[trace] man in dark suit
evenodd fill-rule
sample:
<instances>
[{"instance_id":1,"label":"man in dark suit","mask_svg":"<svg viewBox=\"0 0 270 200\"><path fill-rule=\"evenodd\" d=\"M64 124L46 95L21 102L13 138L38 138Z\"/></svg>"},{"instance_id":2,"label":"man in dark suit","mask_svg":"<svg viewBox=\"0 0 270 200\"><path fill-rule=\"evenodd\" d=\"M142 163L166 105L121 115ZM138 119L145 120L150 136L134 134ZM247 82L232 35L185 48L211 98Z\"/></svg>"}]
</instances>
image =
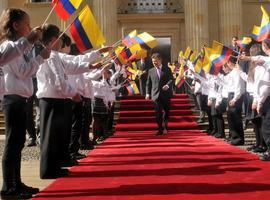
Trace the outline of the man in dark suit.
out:
<instances>
[{"instance_id":1,"label":"man in dark suit","mask_svg":"<svg viewBox=\"0 0 270 200\"><path fill-rule=\"evenodd\" d=\"M155 107L156 119L158 126L158 130L157 135L162 135L163 133L167 133L170 107L170 100L173 94L172 92L173 76L171 71L168 67L164 66L162 66L162 58L160 54L158 53L154 53L151 57L154 67L148 71L148 76L146 86L146 99L150 99L150 95L151 93L151 98L154 103ZM164 117L163 114L163 109L164 111ZM164 128L163 126L164 123Z\"/></svg>"}]
</instances>

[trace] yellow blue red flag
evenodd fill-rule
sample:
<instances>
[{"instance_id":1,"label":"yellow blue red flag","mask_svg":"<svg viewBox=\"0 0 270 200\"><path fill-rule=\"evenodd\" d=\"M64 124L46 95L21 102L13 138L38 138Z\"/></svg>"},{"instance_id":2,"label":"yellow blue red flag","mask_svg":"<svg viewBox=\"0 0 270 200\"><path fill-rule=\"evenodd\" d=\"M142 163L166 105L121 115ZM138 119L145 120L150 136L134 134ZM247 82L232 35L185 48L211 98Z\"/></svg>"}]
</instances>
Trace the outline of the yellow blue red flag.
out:
<instances>
[{"instance_id":1,"label":"yellow blue red flag","mask_svg":"<svg viewBox=\"0 0 270 200\"><path fill-rule=\"evenodd\" d=\"M260 42L261 42L265 39L270 37L270 24L269 15L266 11L263 6L261 6L262 14L263 14L262 16L261 25L259 26L254 25L253 30L251 35L254 40Z\"/></svg>"},{"instance_id":2,"label":"yellow blue red flag","mask_svg":"<svg viewBox=\"0 0 270 200\"><path fill-rule=\"evenodd\" d=\"M65 21L77 10L82 2L82 0L53 0L53 2L51 3L55 4L55 11L60 18Z\"/></svg>"},{"instance_id":3,"label":"yellow blue red flag","mask_svg":"<svg viewBox=\"0 0 270 200\"><path fill-rule=\"evenodd\" d=\"M85 6L83 10L80 12L79 16L75 19L71 25L70 30L70 32L80 51L81 52L83 52L92 48L96 48L101 45L105 43L105 39L97 24L95 19L89 7Z\"/></svg>"},{"instance_id":4,"label":"yellow blue red flag","mask_svg":"<svg viewBox=\"0 0 270 200\"><path fill-rule=\"evenodd\" d=\"M129 94L131 95L135 95L140 93L138 88L135 82L136 81L130 81L124 86L126 86L126 90L127 89Z\"/></svg>"},{"instance_id":5,"label":"yellow blue red flag","mask_svg":"<svg viewBox=\"0 0 270 200\"><path fill-rule=\"evenodd\" d=\"M243 37L243 39L242 40L238 40L237 43L237 44L240 48L241 49L247 49L247 48L252 41L252 38L250 37Z\"/></svg>"},{"instance_id":6,"label":"yellow blue red flag","mask_svg":"<svg viewBox=\"0 0 270 200\"><path fill-rule=\"evenodd\" d=\"M128 47L133 45L133 41L130 39L133 38L136 36L137 36L137 30L134 30L128 34L122 41L122 43Z\"/></svg>"},{"instance_id":7,"label":"yellow blue red flag","mask_svg":"<svg viewBox=\"0 0 270 200\"><path fill-rule=\"evenodd\" d=\"M232 53L232 49L227 47L220 43L216 41L213 41L213 43L211 51L210 59L212 63L209 73L215 75L216 75L221 71L222 67L229 59Z\"/></svg>"}]
</instances>

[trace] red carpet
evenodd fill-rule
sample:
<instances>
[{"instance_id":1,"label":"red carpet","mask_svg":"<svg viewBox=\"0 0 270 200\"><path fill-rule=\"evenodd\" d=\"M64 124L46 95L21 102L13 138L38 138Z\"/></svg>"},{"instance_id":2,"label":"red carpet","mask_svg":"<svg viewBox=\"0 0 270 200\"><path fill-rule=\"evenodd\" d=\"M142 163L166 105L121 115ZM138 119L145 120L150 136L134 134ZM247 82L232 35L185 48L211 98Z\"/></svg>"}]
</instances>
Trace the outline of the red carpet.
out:
<instances>
[{"instance_id":1,"label":"red carpet","mask_svg":"<svg viewBox=\"0 0 270 200\"><path fill-rule=\"evenodd\" d=\"M171 130L168 135L155 136L153 131L133 131L129 132L121 131L116 132L114 136L108 139L89 154L89 156L81 161L79 166L73 167L69 176L58 179L41 192L35 199L74 199L127 200L132 199L169 200L173 199L178 200L203 200L207 199L214 200L246 200L269 199L270 195L270 164L259 160L256 156L249 153L236 147L231 146L222 141L206 135L198 130ZM187 118L176 116L170 122L179 124L186 123L190 123L192 119L191 115ZM126 113L127 120L126 122L120 117L119 124L140 124L143 122L136 113L135 117L139 120L135 123ZM152 123L154 120L150 114L146 116L147 122Z\"/></svg>"},{"instance_id":2,"label":"red carpet","mask_svg":"<svg viewBox=\"0 0 270 200\"><path fill-rule=\"evenodd\" d=\"M156 130L157 126L155 119L155 115L153 102L149 100L145 100L143 96L139 96L131 97L129 96L122 100L121 99L120 112L120 118L116 126L116 131L135 131ZM183 94L184 95L177 95L172 99L171 104L171 117L169 122L169 126L171 130L198 129L198 124L194 121L194 117L192 111L190 110L191 106L188 99L188 96Z\"/></svg>"}]
</instances>

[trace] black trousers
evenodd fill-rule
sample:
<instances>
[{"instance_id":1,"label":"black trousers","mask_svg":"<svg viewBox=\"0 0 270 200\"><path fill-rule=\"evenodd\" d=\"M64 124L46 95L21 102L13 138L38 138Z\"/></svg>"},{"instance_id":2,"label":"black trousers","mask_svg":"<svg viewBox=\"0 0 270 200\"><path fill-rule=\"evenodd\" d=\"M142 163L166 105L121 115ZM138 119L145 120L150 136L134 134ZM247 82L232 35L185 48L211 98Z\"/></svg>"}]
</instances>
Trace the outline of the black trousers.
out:
<instances>
[{"instance_id":1,"label":"black trousers","mask_svg":"<svg viewBox=\"0 0 270 200\"><path fill-rule=\"evenodd\" d=\"M51 178L55 178L59 173L61 169L61 165L62 157L63 156L62 152L64 148L63 137L65 139L67 130L66 126L67 120L65 99L41 98L39 103L40 109L40 179Z\"/></svg>"},{"instance_id":2,"label":"black trousers","mask_svg":"<svg viewBox=\"0 0 270 200\"><path fill-rule=\"evenodd\" d=\"M60 161L64 164L68 162L70 162L69 161L71 157L69 151L69 147L71 139L72 121L72 110L74 102L70 99L66 99L65 101L66 121L65 127L66 129L66 134L63 135L63 148L62 152L63 156L62 157L62 161Z\"/></svg>"},{"instance_id":3,"label":"black trousers","mask_svg":"<svg viewBox=\"0 0 270 200\"><path fill-rule=\"evenodd\" d=\"M206 112L206 113L208 117L208 121L209 125L208 129L209 131L213 131L214 128L213 121L211 113L211 107L209 107L207 103L208 103L208 97L207 95L203 95L202 93L201 100L201 107L202 111Z\"/></svg>"},{"instance_id":4,"label":"black trousers","mask_svg":"<svg viewBox=\"0 0 270 200\"><path fill-rule=\"evenodd\" d=\"M33 96L31 97L30 97L28 102L27 103L27 131L29 135L29 138L36 140L36 130L35 126L33 110L34 100L35 97Z\"/></svg>"},{"instance_id":5,"label":"black trousers","mask_svg":"<svg viewBox=\"0 0 270 200\"><path fill-rule=\"evenodd\" d=\"M89 135L90 129L90 125L92 122L92 116L91 99L89 98L83 98L82 113L82 129L79 141L80 145L86 145L88 144L90 140Z\"/></svg>"},{"instance_id":6,"label":"black trousers","mask_svg":"<svg viewBox=\"0 0 270 200\"><path fill-rule=\"evenodd\" d=\"M262 110L262 129L261 129L263 136L265 142L269 150L270 148L270 97L269 95L263 105Z\"/></svg>"},{"instance_id":7,"label":"black trousers","mask_svg":"<svg viewBox=\"0 0 270 200\"><path fill-rule=\"evenodd\" d=\"M255 131L256 141L256 146L265 147L266 147L266 145L263 137L262 130L262 121L261 117L257 117L251 120L253 125L254 133Z\"/></svg>"},{"instance_id":8,"label":"black trousers","mask_svg":"<svg viewBox=\"0 0 270 200\"><path fill-rule=\"evenodd\" d=\"M225 130L224 130L225 128L222 109L221 109L223 102L221 102L221 106L220 104L216 109L216 101L214 98L213 103L211 107L211 112L213 124L213 131L214 129L215 133L217 133L222 136L225 136Z\"/></svg>"},{"instance_id":9,"label":"black trousers","mask_svg":"<svg viewBox=\"0 0 270 200\"><path fill-rule=\"evenodd\" d=\"M109 132L112 132L113 125L114 119L114 102L110 108L109 107L108 114L108 123L107 128Z\"/></svg>"},{"instance_id":10,"label":"black trousers","mask_svg":"<svg viewBox=\"0 0 270 200\"><path fill-rule=\"evenodd\" d=\"M5 144L2 160L2 164L3 182L2 191L5 191L9 189L18 187L21 183L21 152L24 146L25 141L26 129L26 111L27 99L23 97L16 95L6 95L3 99L3 108L5 119L5 137L6 135Z\"/></svg>"},{"instance_id":11,"label":"black trousers","mask_svg":"<svg viewBox=\"0 0 270 200\"><path fill-rule=\"evenodd\" d=\"M237 100L234 107L232 107L228 105L227 118L228 116L228 123L231 135L232 140L236 140L240 139L240 140L244 141L244 133L242 119L242 109L243 97L241 97L241 98ZM228 103L233 99L234 95L233 93L229 93L228 98Z\"/></svg>"},{"instance_id":12,"label":"black trousers","mask_svg":"<svg viewBox=\"0 0 270 200\"><path fill-rule=\"evenodd\" d=\"M201 93L197 93L196 95L195 93L196 99L196 104L199 110L202 111L202 94Z\"/></svg>"},{"instance_id":13,"label":"black trousers","mask_svg":"<svg viewBox=\"0 0 270 200\"><path fill-rule=\"evenodd\" d=\"M79 150L79 139L81 135L82 131L82 116L83 106L83 102L74 102L72 110L72 125L70 142L69 147L69 151L71 156L75 155Z\"/></svg>"},{"instance_id":14,"label":"black trousers","mask_svg":"<svg viewBox=\"0 0 270 200\"><path fill-rule=\"evenodd\" d=\"M147 78L146 74L142 74L139 78L139 87L140 93L141 95L145 95L146 93L146 84Z\"/></svg>"},{"instance_id":15,"label":"black trousers","mask_svg":"<svg viewBox=\"0 0 270 200\"><path fill-rule=\"evenodd\" d=\"M167 123L169 119L170 109L170 104L171 99L166 97L160 96L154 102L155 113L156 117L156 121L158 126L158 130L162 131L164 127L162 125L163 122ZM164 118L163 115L163 110L164 112Z\"/></svg>"}]
</instances>

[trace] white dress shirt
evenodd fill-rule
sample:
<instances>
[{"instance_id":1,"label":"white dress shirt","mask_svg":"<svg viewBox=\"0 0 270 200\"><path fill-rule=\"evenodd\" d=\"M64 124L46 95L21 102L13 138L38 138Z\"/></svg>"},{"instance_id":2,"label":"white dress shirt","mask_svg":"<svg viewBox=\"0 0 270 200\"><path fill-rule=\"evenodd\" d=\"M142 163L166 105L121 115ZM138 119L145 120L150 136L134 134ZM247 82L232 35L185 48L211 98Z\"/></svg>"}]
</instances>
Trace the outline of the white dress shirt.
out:
<instances>
[{"instance_id":1,"label":"white dress shirt","mask_svg":"<svg viewBox=\"0 0 270 200\"><path fill-rule=\"evenodd\" d=\"M270 87L267 86L269 85L263 85L265 86L260 85L264 82L261 82L266 72L266 69L262 66L258 66L255 68L254 79L254 87L253 98L254 96L253 102L254 104L258 104L259 103L261 104L266 100L260 97L263 97L263 95L260 95L266 90L267 92L267 88L270 89Z\"/></svg>"},{"instance_id":2,"label":"white dress shirt","mask_svg":"<svg viewBox=\"0 0 270 200\"><path fill-rule=\"evenodd\" d=\"M241 78L246 82L246 92L248 92L252 97L254 93L254 82L250 81L249 79L248 81L248 76L245 72L241 71L239 73Z\"/></svg>"},{"instance_id":3,"label":"white dress shirt","mask_svg":"<svg viewBox=\"0 0 270 200\"><path fill-rule=\"evenodd\" d=\"M15 42L7 40L0 44L0 67L1 67L13 60L23 55L25 51L31 48L31 45L26 38L23 37L21 38Z\"/></svg>"},{"instance_id":4,"label":"white dress shirt","mask_svg":"<svg viewBox=\"0 0 270 200\"><path fill-rule=\"evenodd\" d=\"M46 60L41 66L37 73L38 88L37 95L38 98L57 98L62 99L75 96L77 91L74 87L69 84L67 75L78 74L83 73L89 71L89 63L84 62L80 62L81 60L76 56L71 56L57 52L58 51L52 51L49 59Z\"/></svg>"},{"instance_id":5,"label":"white dress shirt","mask_svg":"<svg viewBox=\"0 0 270 200\"><path fill-rule=\"evenodd\" d=\"M216 101L216 105L220 105L220 102L221 104L223 98L228 98L228 84L227 86L228 79L227 81L228 77L227 75L219 74L217 78L217 83L220 87L219 86L219 90Z\"/></svg>"},{"instance_id":6,"label":"white dress shirt","mask_svg":"<svg viewBox=\"0 0 270 200\"><path fill-rule=\"evenodd\" d=\"M45 61L42 57L38 55L37 57L34 57L27 59L23 56L19 57L16 59L3 66L5 90L4 93L6 95L19 95L27 98L32 96L33 94L33 85L32 78L36 73L39 68L39 66Z\"/></svg>"},{"instance_id":7,"label":"white dress shirt","mask_svg":"<svg viewBox=\"0 0 270 200\"><path fill-rule=\"evenodd\" d=\"M91 72L87 72L83 74L85 82L84 97L88 98L93 99L94 95L93 94L93 87L92 82L93 80L96 81L102 77L102 73L103 69L97 69L93 70Z\"/></svg>"},{"instance_id":8,"label":"white dress shirt","mask_svg":"<svg viewBox=\"0 0 270 200\"><path fill-rule=\"evenodd\" d=\"M261 66L265 69L260 68L258 72L258 73L262 75L257 75L259 76L255 78L255 94L255 102L261 105L262 104L263 104L268 96L270 96L270 57L266 56L253 56L255 57L251 57L251 61L254 61L263 60L265 63ZM256 68L257 70L257 67Z\"/></svg>"},{"instance_id":9,"label":"white dress shirt","mask_svg":"<svg viewBox=\"0 0 270 200\"><path fill-rule=\"evenodd\" d=\"M104 104L107 106L109 101L110 101L108 94L110 94L111 90L111 87L107 81L108 80L103 79L100 81L92 81L93 91L93 95L96 99L97 98L103 99Z\"/></svg>"},{"instance_id":10,"label":"white dress shirt","mask_svg":"<svg viewBox=\"0 0 270 200\"><path fill-rule=\"evenodd\" d=\"M226 76L226 83L224 84L227 84L228 93L234 93L233 101L236 101L241 98L242 94L244 94L245 90L245 87L244 82L240 76L240 75L239 71L235 68L227 75Z\"/></svg>"}]
</instances>

